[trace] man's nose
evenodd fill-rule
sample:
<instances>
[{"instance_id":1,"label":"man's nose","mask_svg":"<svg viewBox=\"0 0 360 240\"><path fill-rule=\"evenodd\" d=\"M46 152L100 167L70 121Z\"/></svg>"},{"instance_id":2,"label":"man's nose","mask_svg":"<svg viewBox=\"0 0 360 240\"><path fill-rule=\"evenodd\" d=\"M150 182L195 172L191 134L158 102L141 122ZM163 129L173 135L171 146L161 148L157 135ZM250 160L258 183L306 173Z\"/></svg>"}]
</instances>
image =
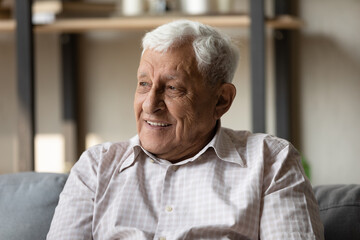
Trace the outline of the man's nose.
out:
<instances>
[{"instance_id":1,"label":"man's nose","mask_svg":"<svg viewBox=\"0 0 360 240\"><path fill-rule=\"evenodd\" d=\"M144 102L143 103L143 110L147 113L152 114L160 111L165 109L165 107L164 96L163 91L154 88L149 91Z\"/></svg>"}]
</instances>

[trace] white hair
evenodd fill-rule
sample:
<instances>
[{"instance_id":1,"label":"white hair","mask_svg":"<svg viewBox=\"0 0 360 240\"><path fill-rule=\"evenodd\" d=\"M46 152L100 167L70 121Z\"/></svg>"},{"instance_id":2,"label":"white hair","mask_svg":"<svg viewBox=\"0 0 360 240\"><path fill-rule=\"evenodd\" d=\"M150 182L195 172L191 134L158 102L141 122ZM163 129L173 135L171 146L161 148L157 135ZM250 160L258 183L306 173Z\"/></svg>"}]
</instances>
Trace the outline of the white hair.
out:
<instances>
[{"instance_id":1,"label":"white hair","mask_svg":"<svg viewBox=\"0 0 360 240\"><path fill-rule=\"evenodd\" d=\"M197 22L186 20L177 20L158 27L145 35L142 42L143 52L147 49L149 49L160 52L165 52L169 49L178 47L191 42L194 50L200 74L212 85L219 83L232 82L238 61L239 57L239 52L237 47L231 41L230 37L210 26Z\"/></svg>"}]
</instances>

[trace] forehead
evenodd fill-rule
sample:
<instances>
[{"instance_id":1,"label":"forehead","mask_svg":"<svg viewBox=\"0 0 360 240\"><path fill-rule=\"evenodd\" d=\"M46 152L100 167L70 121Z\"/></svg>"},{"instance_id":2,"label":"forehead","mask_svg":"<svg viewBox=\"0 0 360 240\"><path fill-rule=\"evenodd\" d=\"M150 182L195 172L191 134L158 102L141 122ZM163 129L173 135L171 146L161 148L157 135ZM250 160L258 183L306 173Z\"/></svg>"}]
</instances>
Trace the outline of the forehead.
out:
<instances>
[{"instance_id":1,"label":"forehead","mask_svg":"<svg viewBox=\"0 0 360 240\"><path fill-rule=\"evenodd\" d=\"M149 49L145 50L141 58L138 73L140 75L152 73L153 74L160 74L164 72L173 74L177 74L198 75L197 63L194 52L191 45L187 45L177 48L171 48L165 52L159 52Z\"/></svg>"}]
</instances>

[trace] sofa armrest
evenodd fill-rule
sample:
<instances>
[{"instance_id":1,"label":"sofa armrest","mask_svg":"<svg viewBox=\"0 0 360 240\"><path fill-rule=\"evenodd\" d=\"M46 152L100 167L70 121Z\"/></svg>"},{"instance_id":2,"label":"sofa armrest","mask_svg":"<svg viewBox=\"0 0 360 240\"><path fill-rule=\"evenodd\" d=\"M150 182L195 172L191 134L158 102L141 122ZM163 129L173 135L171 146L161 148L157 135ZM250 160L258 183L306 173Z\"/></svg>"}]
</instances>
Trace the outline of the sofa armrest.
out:
<instances>
[{"instance_id":1,"label":"sofa armrest","mask_svg":"<svg viewBox=\"0 0 360 240\"><path fill-rule=\"evenodd\" d=\"M15 240L22 239L24 240L45 239L56 207L58 202L60 192L62 191L68 175L66 174L44 173L27 172L21 173L0 175L0 239Z\"/></svg>"},{"instance_id":2,"label":"sofa armrest","mask_svg":"<svg viewBox=\"0 0 360 240\"><path fill-rule=\"evenodd\" d=\"M324 227L325 239L328 240L360 239L360 185L351 184L349 185L323 185L314 187L314 193L319 205L320 213L320 217Z\"/></svg>"}]
</instances>

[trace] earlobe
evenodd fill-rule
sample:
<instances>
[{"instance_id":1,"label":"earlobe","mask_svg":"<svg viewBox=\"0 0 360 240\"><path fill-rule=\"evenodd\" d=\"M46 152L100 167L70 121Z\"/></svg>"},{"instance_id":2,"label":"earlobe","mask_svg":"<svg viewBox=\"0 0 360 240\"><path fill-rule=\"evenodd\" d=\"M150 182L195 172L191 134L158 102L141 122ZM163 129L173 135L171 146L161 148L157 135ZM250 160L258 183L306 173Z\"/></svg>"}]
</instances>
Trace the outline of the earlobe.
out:
<instances>
[{"instance_id":1,"label":"earlobe","mask_svg":"<svg viewBox=\"0 0 360 240\"><path fill-rule=\"evenodd\" d=\"M216 120L220 119L229 109L231 106L236 94L236 89L234 85L230 83L223 83L219 88L218 92L219 94L217 95L218 97L215 112L215 116Z\"/></svg>"}]
</instances>

